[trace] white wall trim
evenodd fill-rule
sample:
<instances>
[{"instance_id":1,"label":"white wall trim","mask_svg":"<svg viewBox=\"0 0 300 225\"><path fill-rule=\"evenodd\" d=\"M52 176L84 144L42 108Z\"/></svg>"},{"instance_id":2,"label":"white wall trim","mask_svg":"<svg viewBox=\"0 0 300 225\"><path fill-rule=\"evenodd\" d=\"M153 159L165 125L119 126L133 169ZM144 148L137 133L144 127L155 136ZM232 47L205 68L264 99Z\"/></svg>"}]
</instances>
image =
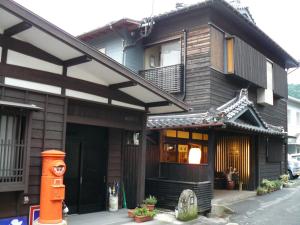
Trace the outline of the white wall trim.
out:
<instances>
[{"instance_id":1,"label":"white wall trim","mask_svg":"<svg viewBox=\"0 0 300 225\"><path fill-rule=\"evenodd\" d=\"M18 87L24 88L32 90L35 90L43 92L51 93L56 94L61 94L61 88L57 86L49 85L36 82L29 81L18 79L7 77L5 77L5 84Z\"/></svg>"},{"instance_id":2,"label":"white wall trim","mask_svg":"<svg viewBox=\"0 0 300 225\"><path fill-rule=\"evenodd\" d=\"M145 107L135 105L127 103L121 102L122 101L112 100L112 105L115 105L124 107L136 109L145 111L143 110L145 110Z\"/></svg>"},{"instance_id":3,"label":"white wall trim","mask_svg":"<svg viewBox=\"0 0 300 225\"><path fill-rule=\"evenodd\" d=\"M88 100L96 102L104 103L108 103L108 99L103 97L87 93L73 90L69 89L66 89L66 96L73 97L75 98Z\"/></svg>"}]
</instances>

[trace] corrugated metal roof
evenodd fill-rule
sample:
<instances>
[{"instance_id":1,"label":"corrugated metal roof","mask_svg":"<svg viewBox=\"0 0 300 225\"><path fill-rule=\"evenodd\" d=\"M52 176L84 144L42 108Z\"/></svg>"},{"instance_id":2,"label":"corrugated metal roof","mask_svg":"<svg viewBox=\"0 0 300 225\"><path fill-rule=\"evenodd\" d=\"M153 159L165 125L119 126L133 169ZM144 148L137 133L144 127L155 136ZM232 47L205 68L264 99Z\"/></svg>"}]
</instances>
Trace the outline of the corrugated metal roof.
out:
<instances>
[{"instance_id":1,"label":"corrugated metal roof","mask_svg":"<svg viewBox=\"0 0 300 225\"><path fill-rule=\"evenodd\" d=\"M152 116L148 117L147 125L149 129L181 128L196 127L211 127L227 125L230 127L261 133L276 135L287 135L283 127L277 126L272 125L265 122L262 118L259 113L255 108L253 103L248 98L248 93L247 89L242 89L239 95L218 108L217 108L215 112L210 112L187 114L173 114L158 116ZM247 123L239 119L242 114L249 110L252 112L251 115L253 119L257 121L257 125L251 124L251 122Z\"/></svg>"}]
</instances>

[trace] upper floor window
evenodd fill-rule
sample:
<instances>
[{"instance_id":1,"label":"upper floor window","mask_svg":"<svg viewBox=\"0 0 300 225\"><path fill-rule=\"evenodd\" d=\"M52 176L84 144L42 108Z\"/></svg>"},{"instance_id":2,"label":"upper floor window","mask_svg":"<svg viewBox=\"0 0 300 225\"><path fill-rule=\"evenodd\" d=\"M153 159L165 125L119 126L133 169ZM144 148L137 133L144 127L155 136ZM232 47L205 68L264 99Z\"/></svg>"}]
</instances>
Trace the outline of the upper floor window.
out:
<instances>
[{"instance_id":1,"label":"upper floor window","mask_svg":"<svg viewBox=\"0 0 300 225\"><path fill-rule=\"evenodd\" d=\"M145 50L144 61L144 65L145 69L149 69L157 67L164 67L179 64L181 63L181 44L180 40L175 40L177 41L173 41L164 43L150 47L146 49Z\"/></svg>"},{"instance_id":2,"label":"upper floor window","mask_svg":"<svg viewBox=\"0 0 300 225\"><path fill-rule=\"evenodd\" d=\"M273 90L273 66L272 62L271 62L267 60L266 66L267 74L267 89L272 90Z\"/></svg>"}]
</instances>

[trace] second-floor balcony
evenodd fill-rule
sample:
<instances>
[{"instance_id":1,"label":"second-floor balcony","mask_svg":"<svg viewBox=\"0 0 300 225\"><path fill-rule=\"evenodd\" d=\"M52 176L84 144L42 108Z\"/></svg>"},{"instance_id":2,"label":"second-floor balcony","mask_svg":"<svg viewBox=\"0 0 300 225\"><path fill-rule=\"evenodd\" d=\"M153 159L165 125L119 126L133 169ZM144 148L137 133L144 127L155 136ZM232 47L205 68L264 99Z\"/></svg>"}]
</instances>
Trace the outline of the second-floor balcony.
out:
<instances>
[{"instance_id":1,"label":"second-floor balcony","mask_svg":"<svg viewBox=\"0 0 300 225\"><path fill-rule=\"evenodd\" d=\"M176 93L180 93L182 92L183 80L183 64L178 64L174 65L154 68L139 71L139 75L145 79L152 83L161 89L169 93L175 94Z\"/></svg>"}]
</instances>

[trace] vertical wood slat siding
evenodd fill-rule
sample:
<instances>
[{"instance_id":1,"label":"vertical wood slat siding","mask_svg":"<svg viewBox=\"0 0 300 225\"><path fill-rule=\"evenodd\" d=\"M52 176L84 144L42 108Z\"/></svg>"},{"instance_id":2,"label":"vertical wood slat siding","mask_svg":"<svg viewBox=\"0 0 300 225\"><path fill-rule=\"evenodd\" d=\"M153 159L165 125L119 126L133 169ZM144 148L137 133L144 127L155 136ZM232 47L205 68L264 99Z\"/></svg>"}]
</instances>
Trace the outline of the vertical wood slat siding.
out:
<instances>
[{"instance_id":1,"label":"vertical wood slat siding","mask_svg":"<svg viewBox=\"0 0 300 225\"><path fill-rule=\"evenodd\" d=\"M221 72L225 71L224 70L224 40L225 36L223 32L219 31L219 30L212 26L210 26L210 32L211 40L210 38L211 46L211 67Z\"/></svg>"},{"instance_id":2,"label":"vertical wood slat siding","mask_svg":"<svg viewBox=\"0 0 300 225\"><path fill-rule=\"evenodd\" d=\"M158 177L159 175L159 162L160 160L159 143L154 143L150 140L147 140L146 157L146 178Z\"/></svg>"},{"instance_id":3,"label":"vertical wood slat siding","mask_svg":"<svg viewBox=\"0 0 300 225\"><path fill-rule=\"evenodd\" d=\"M108 155L107 176L107 183L112 183L115 181L121 181L121 172L122 170L121 165L122 167L121 158L122 138L122 130L120 129L110 128L109 131L109 140Z\"/></svg>"},{"instance_id":4,"label":"vertical wood slat siding","mask_svg":"<svg viewBox=\"0 0 300 225\"><path fill-rule=\"evenodd\" d=\"M215 160L215 168L216 172L224 172L231 167L236 168L239 173L239 179L244 183L243 188L249 188L250 184L249 182L250 180L250 136L228 136L226 137L221 137L217 140L217 144ZM231 147L237 147L238 155L230 156L230 151L229 153Z\"/></svg>"},{"instance_id":5,"label":"vertical wood slat siding","mask_svg":"<svg viewBox=\"0 0 300 225\"><path fill-rule=\"evenodd\" d=\"M273 163L267 162L267 157L266 153L267 145L266 137L262 136L259 136L258 139L258 159L259 175L258 173L259 178L259 182L263 179L278 179L279 175L286 171L282 167L281 162L271 162Z\"/></svg>"},{"instance_id":6,"label":"vertical wood slat siding","mask_svg":"<svg viewBox=\"0 0 300 225\"><path fill-rule=\"evenodd\" d=\"M32 113L32 124L30 150L29 180L28 193L30 200L30 204L39 204L39 193L41 170L41 160L40 155L43 150L50 149L63 149L64 135L63 137L64 118L65 110L64 112L65 103L64 98L50 95L34 92L7 87L1 87L1 100L11 101L19 103L34 104L44 109L47 107L47 113L44 110ZM18 202L21 206L7 209L6 213L4 210L0 210L0 217L10 217L18 215L28 215L28 205L24 205ZM0 208L7 207L7 202L0 201ZM10 195L15 195L15 201L19 201L17 192ZM48 97L48 103L45 102ZM14 204L8 204L12 206ZM17 212L15 211L19 208ZM0 197L2 199L1 194Z\"/></svg>"},{"instance_id":7,"label":"vertical wood slat siding","mask_svg":"<svg viewBox=\"0 0 300 225\"><path fill-rule=\"evenodd\" d=\"M136 196L137 188L138 164L139 158L140 146L126 144L124 139L123 141L122 153L123 175L123 181L126 195L127 205L128 208L132 208L136 207L136 202L137 194Z\"/></svg>"},{"instance_id":8,"label":"vertical wood slat siding","mask_svg":"<svg viewBox=\"0 0 300 225\"><path fill-rule=\"evenodd\" d=\"M210 61L210 28L207 26L200 27L196 27L192 29L187 32L187 53L186 76L186 97L185 102L191 105L195 111L204 111L209 109L209 98L210 82L210 78L209 69L211 64Z\"/></svg>"},{"instance_id":9,"label":"vertical wood slat siding","mask_svg":"<svg viewBox=\"0 0 300 225\"><path fill-rule=\"evenodd\" d=\"M236 76L238 76L255 84L261 87L266 88L267 88L266 65L266 57L248 44L237 37L235 37L234 40L234 68Z\"/></svg>"},{"instance_id":10,"label":"vertical wood slat siding","mask_svg":"<svg viewBox=\"0 0 300 225\"><path fill-rule=\"evenodd\" d=\"M287 98L288 94L287 77L287 72L281 67L275 63L273 63L273 84L274 84L273 88L274 94L275 94L281 97L286 98Z\"/></svg>"}]
</instances>

